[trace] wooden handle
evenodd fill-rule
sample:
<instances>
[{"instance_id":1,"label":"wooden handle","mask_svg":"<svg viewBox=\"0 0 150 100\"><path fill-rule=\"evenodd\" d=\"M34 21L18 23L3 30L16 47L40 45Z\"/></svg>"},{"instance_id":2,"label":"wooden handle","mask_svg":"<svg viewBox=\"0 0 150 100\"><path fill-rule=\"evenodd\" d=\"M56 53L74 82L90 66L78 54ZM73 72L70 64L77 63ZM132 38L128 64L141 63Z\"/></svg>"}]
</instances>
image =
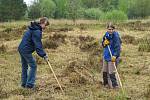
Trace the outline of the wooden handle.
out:
<instances>
[{"instance_id":1,"label":"wooden handle","mask_svg":"<svg viewBox=\"0 0 150 100\"><path fill-rule=\"evenodd\" d=\"M59 82L53 69L49 61L47 61L48 64L56 80L63 94L64 94L64 92Z\"/></svg>"}]
</instances>

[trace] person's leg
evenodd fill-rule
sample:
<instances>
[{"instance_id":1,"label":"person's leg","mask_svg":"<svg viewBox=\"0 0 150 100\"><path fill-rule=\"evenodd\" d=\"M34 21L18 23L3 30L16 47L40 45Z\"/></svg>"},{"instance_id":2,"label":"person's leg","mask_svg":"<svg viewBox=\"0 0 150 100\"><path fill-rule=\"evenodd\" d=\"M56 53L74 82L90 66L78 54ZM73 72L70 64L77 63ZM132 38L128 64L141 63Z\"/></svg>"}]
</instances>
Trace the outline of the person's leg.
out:
<instances>
[{"instance_id":1,"label":"person's leg","mask_svg":"<svg viewBox=\"0 0 150 100\"><path fill-rule=\"evenodd\" d=\"M115 69L114 63L112 62L108 62L109 72L109 76L112 83L112 86L113 88L118 87L117 79L115 73L116 70Z\"/></svg>"},{"instance_id":2,"label":"person's leg","mask_svg":"<svg viewBox=\"0 0 150 100\"><path fill-rule=\"evenodd\" d=\"M26 54L26 59L30 67L30 69L27 81L26 87L29 88L33 88L35 84L36 73L37 67L35 60L32 55L33 54L28 54L27 56Z\"/></svg>"},{"instance_id":3,"label":"person's leg","mask_svg":"<svg viewBox=\"0 0 150 100\"><path fill-rule=\"evenodd\" d=\"M103 57L103 71L102 69L103 73L103 84L104 86L108 85L108 72L107 74L108 68L108 64L104 59Z\"/></svg>"},{"instance_id":4,"label":"person's leg","mask_svg":"<svg viewBox=\"0 0 150 100\"><path fill-rule=\"evenodd\" d=\"M21 61L22 65L22 69L21 80L21 85L22 87L26 87L26 85L28 74L28 65L26 60L23 55L23 54L20 53Z\"/></svg>"}]
</instances>

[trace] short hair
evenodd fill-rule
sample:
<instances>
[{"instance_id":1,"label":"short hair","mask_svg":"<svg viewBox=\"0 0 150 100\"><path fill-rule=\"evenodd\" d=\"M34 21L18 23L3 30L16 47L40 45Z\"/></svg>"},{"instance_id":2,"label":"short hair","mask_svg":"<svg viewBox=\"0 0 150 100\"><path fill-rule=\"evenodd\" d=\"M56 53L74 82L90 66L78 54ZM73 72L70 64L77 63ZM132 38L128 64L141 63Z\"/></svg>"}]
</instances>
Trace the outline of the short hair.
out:
<instances>
[{"instance_id":1,"label":"short hair","mask_svg":"<svg viewBox=\"0 0 150 100\"><path fill-rule=\"evenodd\" d=\"M115 26L110 22L109 24L108 22L107 29L109 28L111 28L115 29Z\"/></svg>"},{"instance_id":2,"label":"short hair","mask_svg":"<svg viewBox=\"0 0 150 100\"><path fill-rule=\"evenodd\" d=\"M50 25L49 24L49 21L47 17L41 17L39 20L40 25L41 24L44 24L46 21L46 26Z\"/></svg>"}]
</instances>

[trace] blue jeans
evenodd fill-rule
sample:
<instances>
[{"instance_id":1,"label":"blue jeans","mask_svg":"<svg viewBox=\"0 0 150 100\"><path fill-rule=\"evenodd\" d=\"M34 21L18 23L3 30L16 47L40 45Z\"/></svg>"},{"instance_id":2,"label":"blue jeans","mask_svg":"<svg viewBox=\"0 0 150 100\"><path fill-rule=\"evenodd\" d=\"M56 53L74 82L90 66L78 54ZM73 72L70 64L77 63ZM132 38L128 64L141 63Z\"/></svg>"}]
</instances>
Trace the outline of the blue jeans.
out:
<instances>
[{"instance_id":1,"label":"blue jeans","mask_svg":"<svg viewBox=\"0 0 150 100\"><path fill-rule=\"evenodd\" d=\"M19 52L21 57L22 67L21 81L22 83L20 84L24 87L27 87L25 86L30 87L34 87L36 75L37 67L35 60L32 55L33 54L26 54ZM30 66L30 70L28 72L28 64Z\"/></svg>"}]
</instances>

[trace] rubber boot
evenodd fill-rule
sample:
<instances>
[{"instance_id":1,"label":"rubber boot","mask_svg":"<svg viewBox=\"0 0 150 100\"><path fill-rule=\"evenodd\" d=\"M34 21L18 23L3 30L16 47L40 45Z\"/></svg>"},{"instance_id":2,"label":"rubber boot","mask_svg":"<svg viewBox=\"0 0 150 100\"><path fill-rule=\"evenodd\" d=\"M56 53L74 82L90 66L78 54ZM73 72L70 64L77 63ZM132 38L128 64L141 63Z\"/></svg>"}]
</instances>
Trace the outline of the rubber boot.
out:
<instances>
[{"instance_id":1,"label":"rubber boot","mask_svg":"<svg viewBox=\"0 0 150 100\"><path fill-rule=\"evenodd\" d=\"M111 82L112 82L112 87L114 88L118 88L118 85L117 80L115 74L116 73L111 73L113 74L109 74Z\"/></svg>"},{"instance_id":2,"label":"rubber boot","mask_svg":"<svg viewBox=\"0 0 150 100\"><path fill-rule=\"evenodd\" d=\"M103 72L103 84L104 86L108 85L108 77L107 72Z\"/></svg>"}]
</instances>

